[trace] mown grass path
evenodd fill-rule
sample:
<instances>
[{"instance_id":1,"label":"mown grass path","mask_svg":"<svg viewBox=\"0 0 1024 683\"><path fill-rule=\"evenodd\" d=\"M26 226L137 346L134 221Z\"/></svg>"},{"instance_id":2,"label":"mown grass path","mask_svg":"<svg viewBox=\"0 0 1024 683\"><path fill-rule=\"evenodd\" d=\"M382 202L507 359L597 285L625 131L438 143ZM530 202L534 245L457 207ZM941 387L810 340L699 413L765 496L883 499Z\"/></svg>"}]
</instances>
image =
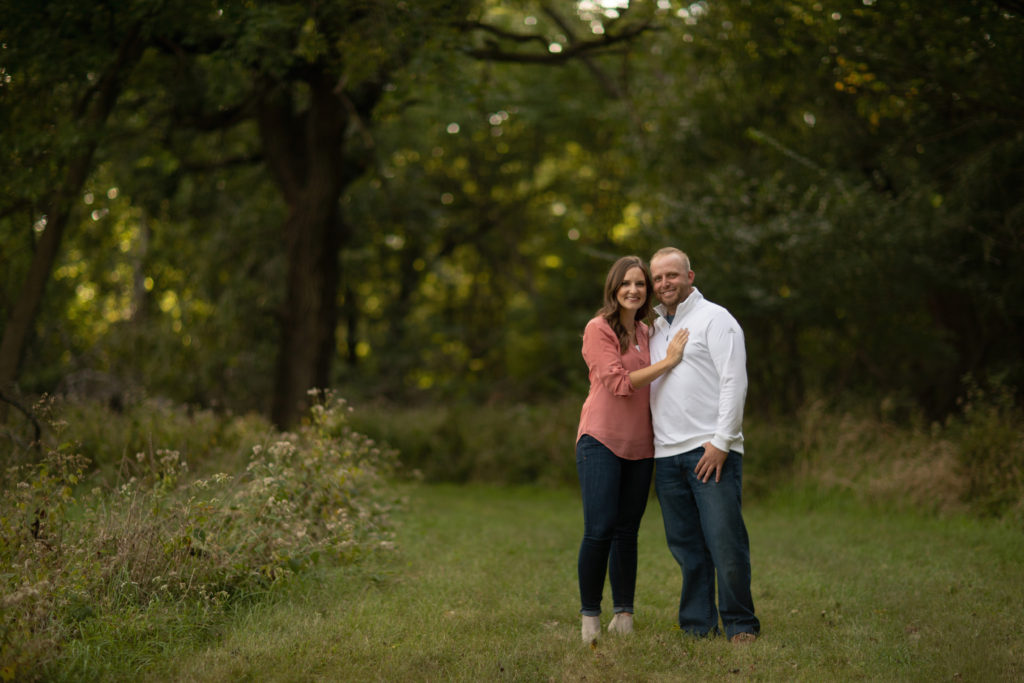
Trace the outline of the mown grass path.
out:
<instances>
[{"instance_id":1,"label":"mown grass path","mask_svg":"<svg viewBox=\"0 0 1024 683\"><path fill-rule=\"evenodd\" d=\"M594 650L579 643L575 565L581 522L577 492L431 485L408 488L410 503L400 516L399 549L391 556L357 569L323 571L297 582L277 600L251 611L205 651L149 675L177 680L382 681L660 681L720 679L793 680L991 681L1024 679L1024 537L1019 530L962 519L942 520L867 512L857 506L774 504L749 505L745 511L752 541L754 600L764 628L761 640L739 649L721 638L695 642L674 628L680 574L665 546L658 505L652 500L642 527L636 635L626 639L605 637Z\"/></svg>"}]
</instances>

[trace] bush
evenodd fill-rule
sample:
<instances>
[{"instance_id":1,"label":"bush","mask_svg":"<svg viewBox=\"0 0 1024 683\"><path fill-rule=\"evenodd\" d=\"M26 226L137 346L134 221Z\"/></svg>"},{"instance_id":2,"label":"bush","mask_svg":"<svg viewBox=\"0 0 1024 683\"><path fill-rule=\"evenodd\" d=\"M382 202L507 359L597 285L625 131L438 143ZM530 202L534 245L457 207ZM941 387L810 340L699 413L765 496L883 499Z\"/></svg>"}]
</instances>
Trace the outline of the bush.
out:
<instances>
[{"instance_id":1,"label":"bush","mask_svg":"<svg viewBox=\"0 0 1024 683\"><path fill-rule=\"evenodd\" d=\"M870 505L935 513L971 512L980 514L1024 517L1024 424L1009 392L983 395L975 389L969 393L962 413L941 424L929 424L916 412L893 408L893 401L838 408L823 400L808 401L794 416L746 416L745 425L744 499L791 496L797 491L815 491L820 497L840 493ZM561 485L576 486L574 443L581 400L567 399L546 404L502 405L452 404L410 408L389 405L356 411L351 418L359 430L389 444L400 452L400 473L433 481Z\"/></svg>"},{"instance_id":2,"label":"bush","mask_svg":"<svg viewBox=\"0 0 1024 683\"><path fill-rule=\"evenodd\" d=\"M879 507L935 513L950 513L964 510L962 481L957 472L957 444L938 426L927 426L917 421L902 423L885 418L886 409L864 406L835 410L822 400L813 400L804 405L794 417L775 420L769 423L751 419L745 431L751 455L751 469L771 471L768 481L775 491L766 490L764 481L757 483L763 492L783 496L792 495L794 491L815 491L819 496L848 495L864 503ZM748 477L745 470L745 484L756 476Z\"/></svg>"},{"instance_id":3,"label":"bush","mask_svg":"<svg viewBox=\"0 0 1024 683\"><path fill-rule=\"evenodd\" d=\"M76 450L90 460L90 466L104 482L113 483L125 477L121 470L127 459L140 452L151 453L157 448L179 452L189 463L190 470L199 475L244 468L254 445L273 439L274 428L268 420L256 414L236 415L188 406L181 406L159 398L146 397L124 402L119 409L113 410L104 402L75 400L61 401L51 408L44 404L36 406L36 412L58 411L60 422L74 426L71 436L76 444Z\"/></svg>"},{"instance_id":4,"label":"bush","mask_svg":"<svg viewBox=\"0 0 1024 683\"><path fill-rule=\"evenodd\" d=\"M224 606L243 596L259 595L283 578L324 560L345 563L357 561L363 554L392 546L389 513L394 503L386 483L395 455L349 427L345 402L322 392L305 423L293 433L279 433L252 448L249 464L239 472L194 478L178 450L160 449L140 452L121 466L128 479L115 487L86 484L88 461L65 439L50 447L41 462L10 467L5 473L3 501L0 505L0 581L4 595L0 620L0 671L5 679L43 677L86 622L167 604Z\"/></svg>"},{"instance_id":5,"label":"bush","mask_svg":"<svg viewBox=\"0 0 1024 683\"><path fill-rule=\"evenodd\" d=\"M355 411L351 417L354 427L399 451L400 474L408 478L422 478L428 481L505 483L510 484L536 483L544 485L568 485L576 482L574 442L582 400L573 398L550 403L493 405L452 404L409 408L380 405Z\"/></svg>"},{"instance_id":6,"label":"bush","mask_svg":"<svg viewBox=\"0 0 1024 683\"><path fill-rule=\"evenodd\" d=\"M1005 387L997 386L987 392L969 382L969 389L962 403L962 414L948 422L946 430L958 445L958 474L966 483L963 499L976 512L985 516L1003 516L1014 513L1020 520L1024 517L1024 419L1014 400L1012 391Z\"/></svg>"}]
</instances>

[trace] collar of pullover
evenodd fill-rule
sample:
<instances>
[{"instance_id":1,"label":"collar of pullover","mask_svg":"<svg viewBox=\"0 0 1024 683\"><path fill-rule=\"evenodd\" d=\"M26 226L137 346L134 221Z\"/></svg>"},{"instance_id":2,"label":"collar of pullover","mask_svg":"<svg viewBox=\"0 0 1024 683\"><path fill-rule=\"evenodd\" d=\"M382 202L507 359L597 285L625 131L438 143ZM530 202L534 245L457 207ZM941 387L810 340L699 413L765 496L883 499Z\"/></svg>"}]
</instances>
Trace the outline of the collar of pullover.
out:
<instances>
[{"instance_id":1,"label":"collar of pullover","mask_svg":"<svg viewBox=\"0 0 1024 683\"><path fill-rule=\"evenodd\" d=\"M677 306L673 320L678 319L692 310L703 298L701 293L695 286L689 296ZM664 304L659 304L654 308L661 318L665 318L666 310Z\"/></svg>"}]
</instances>

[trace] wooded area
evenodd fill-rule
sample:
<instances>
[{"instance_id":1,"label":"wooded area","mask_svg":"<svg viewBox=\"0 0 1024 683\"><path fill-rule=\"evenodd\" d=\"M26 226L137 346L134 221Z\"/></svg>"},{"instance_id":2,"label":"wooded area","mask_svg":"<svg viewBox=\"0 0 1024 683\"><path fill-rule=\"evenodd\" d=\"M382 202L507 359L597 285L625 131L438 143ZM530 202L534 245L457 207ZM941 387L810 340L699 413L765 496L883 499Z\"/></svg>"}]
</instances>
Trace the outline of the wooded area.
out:
<instances>
[{"instance_id":1,"label":"wooded area","mask_svg":"<svg viewBox=\"0 0 1024 683\"><path fill-rule=\"evenodd\" d=\"M1024 380L1024 3L1008 0L937 3L920 0L631 0L333 0L321 2L3 0L0 17L0 392L12 401L43 392L80 392L118 402L145 393L199 405L265 412L284 427L297 420L310 387L332 386L355 398L523 401L586 393L579 334L599 303L604 274L613 258L673 244L689 252L701 291L733 312L746 330L751 410L789 412L811 397L870 397L894 412L922 410L937 418L953 410L967 383L1020 390Z\"/></svg>"}]
</instances>

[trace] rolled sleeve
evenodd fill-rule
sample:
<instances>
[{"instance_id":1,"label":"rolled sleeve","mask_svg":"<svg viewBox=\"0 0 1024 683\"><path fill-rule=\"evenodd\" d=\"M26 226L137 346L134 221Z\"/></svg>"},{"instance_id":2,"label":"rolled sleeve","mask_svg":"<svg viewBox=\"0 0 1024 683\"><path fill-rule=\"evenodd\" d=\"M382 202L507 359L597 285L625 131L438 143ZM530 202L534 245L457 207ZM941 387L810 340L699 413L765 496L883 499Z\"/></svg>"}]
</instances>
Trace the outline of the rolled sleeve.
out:
<instances>
[{"instance_id":1,"label":"rolled sleeve","mask_svg":"<svg viewBox=\"0 0 1024 683\"><path fill-rule=\"evenodd\" d=\"M624 397L632 395L636 390L629 377L629 372L623 364L618 339L608 322L599 318L591 321L585 328L582 347L582 355L588 366L592 383L596 380L606 387L612 395Z\"/></svg>"}]
</instances>

